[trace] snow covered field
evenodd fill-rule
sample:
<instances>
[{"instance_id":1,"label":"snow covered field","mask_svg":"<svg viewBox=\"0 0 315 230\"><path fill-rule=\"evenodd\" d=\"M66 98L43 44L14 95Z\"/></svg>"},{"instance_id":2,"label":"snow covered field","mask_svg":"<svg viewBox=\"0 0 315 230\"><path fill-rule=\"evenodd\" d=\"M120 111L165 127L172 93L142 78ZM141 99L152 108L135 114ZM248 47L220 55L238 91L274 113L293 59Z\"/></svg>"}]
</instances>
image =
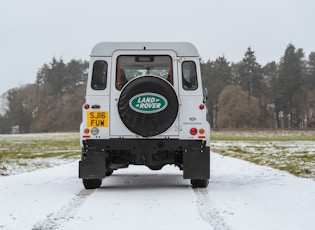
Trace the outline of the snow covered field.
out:
<instances>
[{"instance_id":1,"label":"snow covered field","mask_svg":"<svg viewBox=\"0 0 315 230\"><path fill-rule=\"evenodd\" d=\"M265 141L261 142L245 141L217 141L211 143L211 149L226 156L230 156L246 160L258 164L275 168L286 171L298 176L306 178L311 178L315 179L315 154L314 141L293 141L289 142L277 141Z\"/></svg>"},{"instance_id":2,"label":"snow covered field","mask_svg":"<svg viewBox=\"0 0 315 230\"><path fill-rule=\"evenodd\" d=\"M221 132L212 132L212 140L210 144L211 150L226 156L230 156L246 160L260 165L267 166L289 172L300 177L315 179L315 150L314 146L315 140L315 131L292 131L274 130L272 131L251 131L243 132L239 131Z\"/></svg>"},{"instance_id":3,"label":"snow covered field","mask_svg":"<svg viewBox=\"0 0 315 230\"><path fill-rule=\"evenodd\" d=\"M191 189L189 180L184 180L180 171L172 166L166 166L160 171L151 171L145 167L133 166L116 172L104 180L101 188L96 190L84 190L81 182L77 177L78 166L76 162L20 174L0 177L0 229L131 229L225 229L287 229L314 229L315 223L315 180L299 178L288 173L263 166L259 166L240 160L211 153L211 181L207 189Z\"/></svg>"},{"instance_id":4,"label":"snow covered field","mask_svg":"<svg viewBox=\"0 0 315 230\"><path fill-rule=\"evenodd\" d=\"M66 163L71 162L75 159L80 159L81 153L81 149L79 141L79 133L38 133L34 134L22 134L10 135L6 134L0 135L0 176L18 174L23 172L32 171L41 168L45 168L55 166Z\"/></svg>"}]
</instances>

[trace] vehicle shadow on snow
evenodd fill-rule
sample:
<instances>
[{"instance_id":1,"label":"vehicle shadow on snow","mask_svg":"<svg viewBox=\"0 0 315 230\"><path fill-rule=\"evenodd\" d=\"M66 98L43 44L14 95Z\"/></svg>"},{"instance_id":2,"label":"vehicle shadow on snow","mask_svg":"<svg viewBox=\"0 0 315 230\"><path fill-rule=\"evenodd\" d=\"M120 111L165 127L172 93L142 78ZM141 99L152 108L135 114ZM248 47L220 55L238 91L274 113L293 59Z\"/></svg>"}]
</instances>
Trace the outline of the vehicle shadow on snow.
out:
<instances>
[{"instance_id":1,"label":"vehicle shadow on snow","mask_svg":"<svg viewBox=\"0 0 315 230\"><path fill-rule=\"evenodd\" d=\"M142 174L137 174L134 173L130 174L115 174L103 180L102 186L99 188L100 190L127 189L141 190L148 189L148 190L152 189L156 190L157 189L186 189L190 187L190 181L183 179L182 174Z\"/></svg>"}]
</instances>

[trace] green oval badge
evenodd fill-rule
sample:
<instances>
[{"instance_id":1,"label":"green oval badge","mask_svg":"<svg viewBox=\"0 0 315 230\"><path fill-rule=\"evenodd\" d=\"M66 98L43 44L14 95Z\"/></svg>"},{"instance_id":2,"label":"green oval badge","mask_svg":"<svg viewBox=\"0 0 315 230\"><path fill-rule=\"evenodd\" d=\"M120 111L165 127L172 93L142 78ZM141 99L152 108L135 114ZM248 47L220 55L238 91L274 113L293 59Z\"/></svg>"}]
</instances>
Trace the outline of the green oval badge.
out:
<instances>
[{"instance_id":1,"label":"green oval badge","mask_svg":"<svg viewBox=\"0 0 315 230\"><path fill-rule=\"evenodd\" d=\"M166 108L168 104L168 102L164 96L155 93L151 93L149 92L147 93L141 93L134 96L130 99L129 104L130 108L137 112L142 113L146 113L148 114L160 112Z\"/></svg>"}]
</instances>

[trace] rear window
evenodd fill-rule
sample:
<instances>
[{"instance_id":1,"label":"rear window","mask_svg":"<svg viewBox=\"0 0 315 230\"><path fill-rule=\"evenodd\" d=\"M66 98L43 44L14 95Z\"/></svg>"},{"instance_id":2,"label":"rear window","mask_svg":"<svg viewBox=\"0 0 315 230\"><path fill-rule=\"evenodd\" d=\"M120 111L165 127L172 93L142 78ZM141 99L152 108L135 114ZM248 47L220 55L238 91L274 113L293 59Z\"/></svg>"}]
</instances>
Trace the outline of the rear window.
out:
<instances>
[{"instance_id":1,"label":"rear window","mask_svg":"<svg viewBox=\"0 0 315 230\"><path fill-rule=\"evenodd\" d=\"M106 88L107 80L107 70L108 66L106 61L101 60L99 61L95 61L93 65L92 79L91 84L91 88L95 90L102 90Z\"/></svg>"},{"instance_id":2,"label":"rear window","mask_svg":"<svg viewBox=\"0 0 315 230\"><path fill-rule=\"evenodd\" d=\"M161 77L167 80L173 85L173 77L172 60L170 56L158 55L125 55L117 57L117 65L116 74L116 89L121 90L124 85L129 81L134 78L147 75L152 75Z\"/></svg>"},{"instance_id":3,"label":"rear window","mask_svg":"<svg viewBox=\"0 0 315 230\"><path fill-rule=\"evenodd\" d=\"M197 77L196 66L195 62L191 61L186 61L182 63L182 81L183 89L188 90L193 90L197 89L198 86L197 81Z\"/></svg>"}]
</instances>

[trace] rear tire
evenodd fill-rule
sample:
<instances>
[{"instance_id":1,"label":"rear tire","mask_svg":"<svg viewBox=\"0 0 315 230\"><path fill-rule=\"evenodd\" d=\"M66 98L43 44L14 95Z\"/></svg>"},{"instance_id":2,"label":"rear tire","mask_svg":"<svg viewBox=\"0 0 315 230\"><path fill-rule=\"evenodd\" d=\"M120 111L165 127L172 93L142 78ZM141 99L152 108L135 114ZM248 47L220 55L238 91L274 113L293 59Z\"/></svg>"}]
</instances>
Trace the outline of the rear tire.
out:
<instances>
[{"instance_id":1,"label":"rear tire","mask_svg":"<svg viewBox=\"0 0 315 230\"><path fill-rule=\"evenodd\" d=\"M152 166L148 166L149 168L150 169L155 171L160 170L165 166L163 165L156 165Z\"/></svg>"},{"instance_id":2,"label":"rear tire","mask_svg":"<svg viewBox=\"0 0 315 230\"><path fill-rule=\"evenodd\" d=\"M191 182L192 187L195 188L205 188L207 187L209 183L209 179L192 179Z\"/></svg>"},{"instance_id":3,"label":"rear tire","mask_svg":"<svg viewBox=\"0 0 315 230\"><path fill-rule=\"evenodd\" d=\"M84 187L86 188L84 189L95 189L100 187L102 182L102 179L82 179Z\"/></svg>"},{"instance_id":4,"label":"rear tire","mask_svg":"<svg viewBox=\"0 0 315 230\"><path fill-rule=\"evenodd\" d=\"M113 170L112 169L108 169L106 172L106 176L111 176L113 174Z\"/></svg>"}]
</instances>

